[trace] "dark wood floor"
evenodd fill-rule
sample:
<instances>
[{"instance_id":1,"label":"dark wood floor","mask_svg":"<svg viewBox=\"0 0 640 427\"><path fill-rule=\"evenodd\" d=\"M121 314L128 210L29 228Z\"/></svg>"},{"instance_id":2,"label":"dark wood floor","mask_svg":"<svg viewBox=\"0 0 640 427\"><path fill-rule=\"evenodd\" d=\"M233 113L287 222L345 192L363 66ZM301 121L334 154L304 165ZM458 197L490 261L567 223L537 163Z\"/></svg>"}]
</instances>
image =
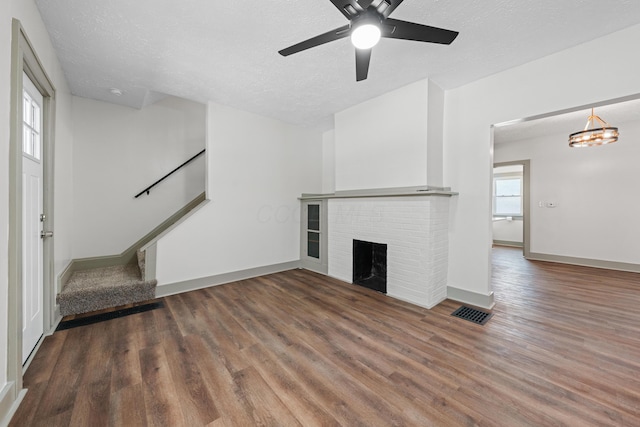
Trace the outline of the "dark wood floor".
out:
<instances>
[{"instance_id":1,"label":"dark wood floor","mask_svg":"<svg viewBox=\"0 0 640 427\"><path fill-rule=\"evenodd\" d=\"M401 425L432 426L494 425L499 426L640 426L640 275L524 260L516 249L495 248L493 277L496 299L493 318L483 327L449 315L459 304L447 300L430 311L307 271L297 270L165 298L165 308L59 332L47 337L24 378L28 392L11 426L79 426L194 426L313 425L384 426Z\"/></svg>"}]
</instances>

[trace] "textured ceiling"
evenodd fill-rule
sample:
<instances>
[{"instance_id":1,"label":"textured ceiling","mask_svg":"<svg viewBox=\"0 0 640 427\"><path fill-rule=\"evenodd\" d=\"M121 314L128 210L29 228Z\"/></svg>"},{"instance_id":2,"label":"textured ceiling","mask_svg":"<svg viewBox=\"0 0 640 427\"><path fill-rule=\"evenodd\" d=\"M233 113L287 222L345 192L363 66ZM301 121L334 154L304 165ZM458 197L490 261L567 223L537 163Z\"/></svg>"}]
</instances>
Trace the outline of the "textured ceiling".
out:
<instances>
[{"instance_id":1,"label":"textured ceiling","mask_svg":"<svg viewBox=\"0 0 640 427\"><path fill-rule=\"evenodd\" d=\"M459 31L460 35L450 46L389 39L384 39L374 48L368 80L355 82L354 49L347 38L287 57L280 56L277 50L348 23L343 15L327 0L120 0L98 1L76 0L35 0L50 34L73 94L84 97L141 108L168 94L201 102L212 101L301 125L327 129L331 127L333 113L417 80L430 78L446 90L599 37L640 22L640 2L636 0L613 0L605 2L592 0L540 0L533 2L506 0L405 0L390 17ZM108 92L114 86L125 93L118 98Z\"/></svg>"}]
</instances>

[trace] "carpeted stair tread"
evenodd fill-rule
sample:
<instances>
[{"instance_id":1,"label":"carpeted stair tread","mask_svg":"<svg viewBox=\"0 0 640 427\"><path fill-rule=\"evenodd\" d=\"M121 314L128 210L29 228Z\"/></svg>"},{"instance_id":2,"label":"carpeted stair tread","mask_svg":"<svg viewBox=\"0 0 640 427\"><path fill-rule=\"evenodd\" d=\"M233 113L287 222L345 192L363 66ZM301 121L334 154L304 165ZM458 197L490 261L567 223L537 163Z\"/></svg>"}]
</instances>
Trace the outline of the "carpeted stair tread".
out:
<instances>
[{"instance_id":1,"label":"carpeted stair tread","mask_svg":"<svg viewBox=\"0 0 640 427\"><path fill-rule=\"evenodd\" d=\"M119 265L92 269L88 270L78 271L74 273L65 286L65 291L70 290L75 290L103 286L103 287L116 285L119 283L126 283L140 281L141 279L140 271L136 265L129 264L127 265Z\"/></svg>"},{"instance_id":2,"label":"carpeted stair tread","mask_svg":"<svg viewBox=\"0 0 640 427\"><path fill-rule=\"evenodd\" d=\"M65 285L62 291L57 297L57 301L60 305L60 310L62 316L89 312L122 305L149 300L155 298L155 289L157 281L143 281L137 264L125 265L113 266L75 272Z\"/></svg>"}]
</instances>

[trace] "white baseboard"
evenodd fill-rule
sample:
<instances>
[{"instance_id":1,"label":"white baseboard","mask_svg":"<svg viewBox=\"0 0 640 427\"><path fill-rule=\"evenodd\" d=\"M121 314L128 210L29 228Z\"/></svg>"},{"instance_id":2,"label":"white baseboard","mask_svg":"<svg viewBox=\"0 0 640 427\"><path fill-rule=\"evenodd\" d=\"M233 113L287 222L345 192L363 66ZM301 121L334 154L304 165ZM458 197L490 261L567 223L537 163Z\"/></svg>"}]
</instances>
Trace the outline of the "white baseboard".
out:
<instances>
[{"instance_id":1,"label":"white baseboard","mask_svg":"<svg viewBox=\"0 0 640 427\"><path fill-rule=\"evenodd\" d=\"M640 273L640 264L636 264L620 262L601 260L582 258L549 254L537 253L530 253L528 257L526 257L528 260L553 262L566 264L614 270Z\"/></svg>"},{"instance_id":2,"label":"white baseboard","mask_svg":"<svg viewBox=\"0 0 640 427\"><path fill-rule=\"evenodd\" d=\"M56 303L54 311L54 320L51 329L47 335L50 335L54 333L57 328L63 317L61 314L60 309L60 305Z\"/></svg>"},{"instance_id":3,"label":"white baseboard","mask_svg":"<svg viewBox=\"0 0 640 427\"><path fill-rule=\"evenodd\" d=\"M27 392L26 388L20 391L14 401L15 389L15 385L14 381L9 383L6 383L0 392L0 427L7 427Z\"/></svg>"},{"instance_id":4,"label":"white baseboard","mask_svg":"<svg viewBox=\"0 0 640 427\"><path fill-rule=\"evenodd\" d=\"M219 285L232 282L243 280L294 269L299 268L301 264L299 260L260 267L217 275L157 286L156 291L156 297L163 297Z\"/></svg>"},{"instance_id":5,"label":"white baseboard","mask_svg":"<svg viewBox=\"0 0 640 427\"><path fill-rule=\"evenodd\" d=\"M13 389L16 384L12 382L10 383L6 383L0 390L0 426L5 427L10 420L9 411L13 402L12 400L14 394Z\"/></svg>"},{"instance_id":6,"label":"white baseboard","mask_svg":"<svg viewBox=\"0 0 640 427\"><path fill-rule=\"evenodd\" d=\"M494 298L494 293L492 292L488 295L481 294L449 286L447 288L447 298L452 300L482 308L488 309L492 309L495 305Z\"/></svg>"},{"instance_id":7,"label":"white baseboard","mask_svg":"<svg viewBox=\"0 0 640 427\"><path fill-rule=\"evenodd\" d=\"M504 240L493 240L493 244L495 245L502 246L515 247L522 248L524 247L523 242L510 241Z\"/></svg>"}]
</instances>

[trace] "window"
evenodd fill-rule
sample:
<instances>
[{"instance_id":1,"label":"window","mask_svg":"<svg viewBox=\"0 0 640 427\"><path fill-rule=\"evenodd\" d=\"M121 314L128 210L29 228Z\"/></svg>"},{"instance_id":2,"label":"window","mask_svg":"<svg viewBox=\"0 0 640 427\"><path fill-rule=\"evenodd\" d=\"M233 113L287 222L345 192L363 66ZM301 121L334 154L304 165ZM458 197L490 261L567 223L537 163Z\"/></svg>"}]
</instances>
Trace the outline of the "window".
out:
<instances>
[{"instance_id":1,"label":"window","mask_svg":"<svg viewBox=\"0 0 640 427\"><path fill-rule=\"evenodd\" d=\"M494 216L523 216L522 195L522 176L512 176L494 176L494 189L493 212Z\"/></svg>"},{"instance_id":2,"label":"window","mask_svg":"<svg viewBox=\"0 0 640 427\"><path fill-rule=\"evenodd\" d=\"M23 153L37 161L39 161L41 156L41 136L40 132L41 122L41 114L39 106L29 94L26 90L23 93Z\"/></svg>"}]
</instances>

